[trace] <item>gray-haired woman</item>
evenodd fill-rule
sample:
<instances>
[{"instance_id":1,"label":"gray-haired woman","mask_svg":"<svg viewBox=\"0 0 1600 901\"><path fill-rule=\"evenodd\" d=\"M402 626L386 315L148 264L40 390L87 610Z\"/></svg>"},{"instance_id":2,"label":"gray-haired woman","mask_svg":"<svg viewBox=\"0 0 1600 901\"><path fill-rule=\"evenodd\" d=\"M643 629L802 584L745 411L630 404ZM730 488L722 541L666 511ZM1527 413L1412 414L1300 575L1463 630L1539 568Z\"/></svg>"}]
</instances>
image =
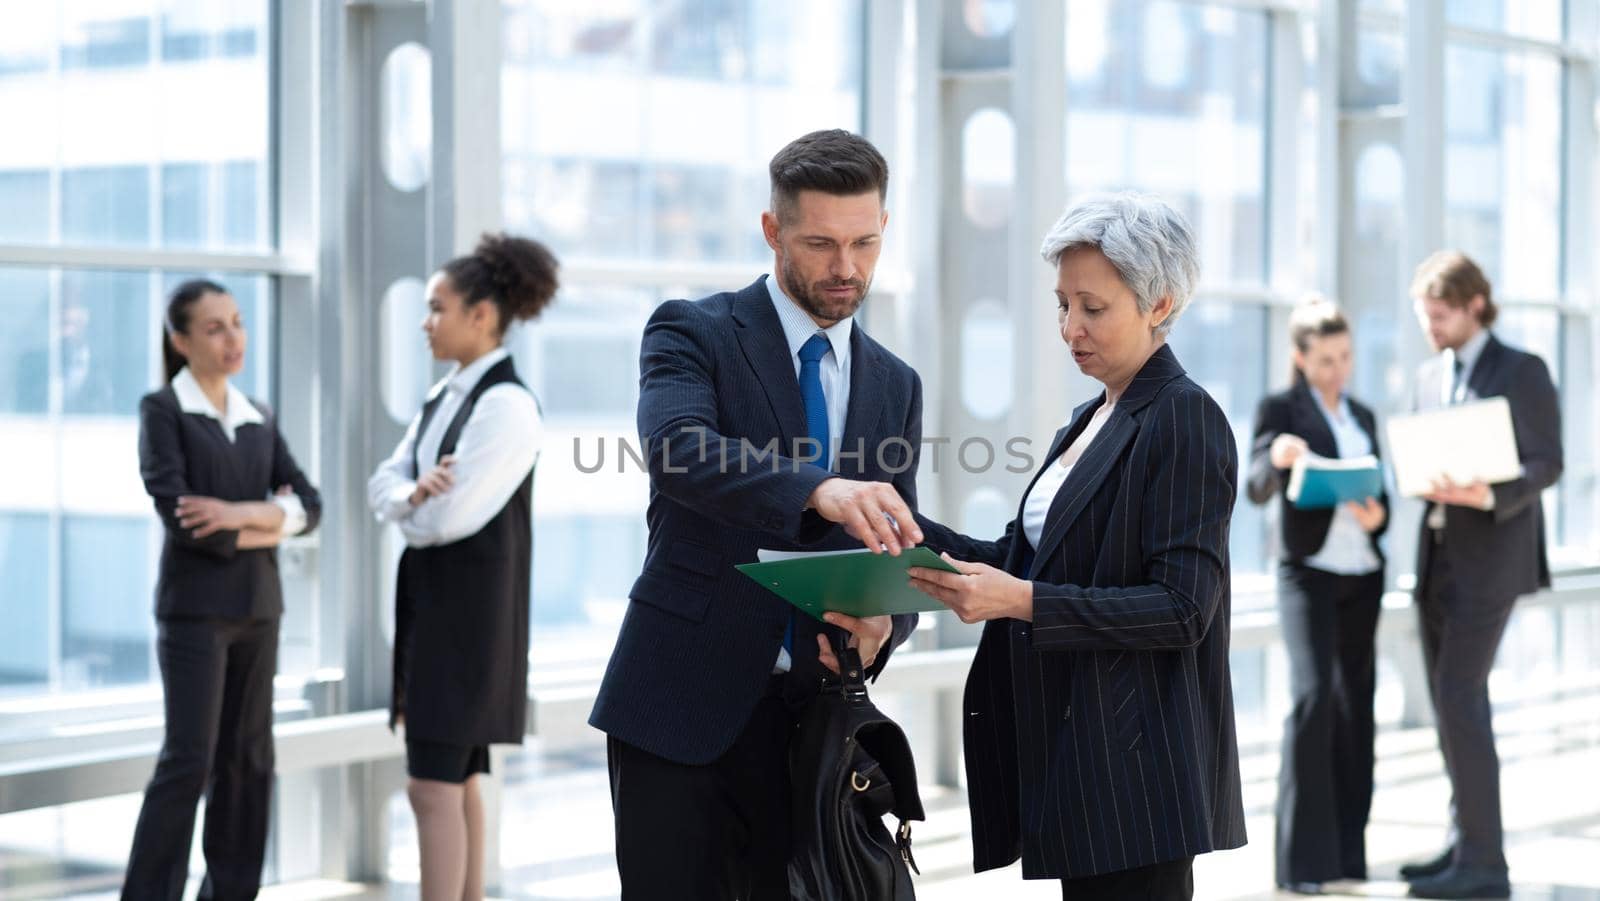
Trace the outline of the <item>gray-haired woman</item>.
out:
<instances>
[{"instance_id":1,"label":"gray-haired woman","mask_svg":"<svg viewBox=\"0 0 1600 901\"><path fill-rule=\"evenodd\" d=\"M1046 235L1041 254L1058 271L1055 295L1061 334L1080 370L1104 384L1104 392L1073 410L1001 539L980 542L918 517L928 545L943 551L960 575L913 568L912 584L955 610L964 622L987 622L965 689L964 738L977 870L1004 866L1021 857L1024 877L1061 879L1065 898L1191 898L1193 857L1245 843L1228 655L1230 602L1228 539L1238 469L1233 434L1218 404L1186 375L1165 340L1191 296L1199 273L1192 230L1176 211L1155 197L1119 194L1091 196L1068 210Z\"/></svg>"}]
</instances>

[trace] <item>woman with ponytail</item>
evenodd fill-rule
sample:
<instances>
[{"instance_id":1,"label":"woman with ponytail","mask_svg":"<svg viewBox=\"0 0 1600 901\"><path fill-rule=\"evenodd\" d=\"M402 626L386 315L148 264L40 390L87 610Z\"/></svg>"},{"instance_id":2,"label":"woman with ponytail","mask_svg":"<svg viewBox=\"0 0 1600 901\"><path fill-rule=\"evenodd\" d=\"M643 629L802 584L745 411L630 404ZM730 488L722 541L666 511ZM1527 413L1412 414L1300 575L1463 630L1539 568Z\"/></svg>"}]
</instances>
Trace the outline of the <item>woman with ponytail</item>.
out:
<instances>
[{"instance_id":1,"label":"woman with ponytail","mask_svg":"<svg viewBox=\"0 0 1600 901\"><path fill-rule=\"evenodd\" d=\"M165 530L156 589L157 654L163 681L165 721L164 743L138 819L122 896L127 899L180 899L185 887L197 802L207 797L203 845L207 870L199 898L253 898L257 891L265 852L273 772L272 700L282 602L275 548L284 536L309 533L320 518L321 498L294 461L266 403L248 398L228 381L243 368L247 337L234 297L214 281L192 280L179 285L169 299L163 330L166 387L145 396L140 403L139 458L142 478Z\"/></svg>"},{"instance_id":2,"label":"woman with ponytail","mask_svg":"<svg viewBox=\"0 0 1600 901\"><path fill-rule=\"evenodd\" d=\"M1328 881L1366 878L1365 831L1373 787L1375 657L1374 640L1384 584L1384 558L1378 541L1388 522L1388 497L1381 495L1331 509L1300 509L1284 499L1280 502L1277 586L1281 627L1291 667L1292 710L1285 723L1276 814L1276 880L1279 886L1298 893L1315 893ZM1331 459L1380 454L1374 413L1344 392L1353 368L1350 327L1334 303L1314 296L1298 305L1289 318L1293 368L1290 389L1264 398L1256 415L1247 493L1256 505L1285 494L1295 460L1308 453Z\"/></svg>"},{"instance_id":3,"label":"woman with ponytail","mask_svg":"<svg viewBox=\"0 0 1600 901\"><path fill-rule=\"evenodd\" d=\"M403 721L407 753L408 796L418 822L422 901L483 898L484 811L476 777L489 771L489 743L520 744L525 730L532 544L531 488L544 429L537 402L519 378L503 341L511 323L536 317L551 301L557 289L557 261L541 243L502 234L484 236L472 254L448 261L427 283L428 311L422 325L434 358L456 365L431 391L396 449L368 480L368 503L379 520L397 524L406 540L396 581L396 626L391 725Z\"/></svg>"}]
</instances>

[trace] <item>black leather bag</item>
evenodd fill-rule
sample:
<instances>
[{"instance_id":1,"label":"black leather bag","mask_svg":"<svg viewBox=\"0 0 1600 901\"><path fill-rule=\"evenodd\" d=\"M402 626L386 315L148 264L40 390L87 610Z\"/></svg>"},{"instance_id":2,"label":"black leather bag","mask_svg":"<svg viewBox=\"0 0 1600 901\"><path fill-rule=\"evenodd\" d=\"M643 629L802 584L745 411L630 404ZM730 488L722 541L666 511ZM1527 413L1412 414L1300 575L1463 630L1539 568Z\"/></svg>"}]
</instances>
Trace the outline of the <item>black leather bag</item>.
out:
<instances>
[{"instance_id":1,"label":"black leather bag","mask_svg":"<svg viewBox=\"0 0 1600 901\"><path fill-rule=\"evenodd\" d=\"M797 901L911 901L915 896L910 874L917 869L911 853L910 821L926 819L918 791L913 756L904 732L869 701L858 651L837 647L843 677L825 681L820 695L804 711L791 747L789 760L792 788L792 854L789 871L791 897ZM900 823L892 836L882 818L892 812Z\"/></svg>"}]
</instances>

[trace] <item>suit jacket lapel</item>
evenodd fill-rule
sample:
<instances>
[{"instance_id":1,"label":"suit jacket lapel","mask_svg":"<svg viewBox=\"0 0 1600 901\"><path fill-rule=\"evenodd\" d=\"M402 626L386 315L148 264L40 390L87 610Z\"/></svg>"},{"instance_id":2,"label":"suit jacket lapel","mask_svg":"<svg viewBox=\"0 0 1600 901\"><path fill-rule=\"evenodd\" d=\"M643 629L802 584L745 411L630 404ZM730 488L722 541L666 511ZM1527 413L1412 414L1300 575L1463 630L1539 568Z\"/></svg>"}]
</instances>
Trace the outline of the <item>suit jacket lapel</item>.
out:
<instances>
[{"instance_id":1,"label":"suit jacket lapel","mask_svg":"<svg viewBox=\"0 0 1600 901\"><path fill-rule=\"evenodd\" d=\"M772 304L763 278L738 293L734 303L733 316L737 325L736 336L743 352L764 392L779 427L783 445L779 452L786 456L793 454L796 440L807 436L803 403L783 327Z\"/></svg>"},{"instance_id":2,"label":"suit jacket lapel","mask_svg":"<svg viewBox=\"0 0 1600 901\"><path fill-rule=\"evenodd\" d=\"M1498 379L1500 366L1504 358L1504 346L1491 333L1485 344L1469 375L1465 400L1472 400L1492 396L1496 393L1494 386Z\"/></svg>"},{"instance_id":3,"label":"suit jacket lapel","mask_svg":"<svg viewBox=\"0 0 1600 901\"><path fill-rule=\"evenodd\" d=\"M1116 462L1139 432L1142 423L1133 415L1143 409L1168 382L1184 373L1170 347L1163 345L1146 363L1124 392L1106 423L1074 465L1051 505L1029 575L1030 579L1036 578L1073 523L1097 492ZM1087 417L1081 417L1061 445L1063 450L1087 425ZM1099 403L1079 408L1084 411L1097 408ZM1046 465L1053 464L1060 451L1052 455Z\"/></svg>"},{"instance_id":4,"label":"suit jacket lapel","mask_svg":"<svg viewBox=\"0 0 1600 901\"><path fill-rule=\"evenodd\" d=\"M855 455L858 443L863 445L866 456L855 460L855 472L844 472L841 460L835 460L835 468L841 475L859 477L864 470L868 461L874 459L878 451L867 439L875 436L874 430L884 401L884 388L888 375L882 353L864 333L859 320L851 330L851 373L849 397L841 445L841 456L846 453Z\"/></svg>"},{"instance_id":5,"label":"suit jacket lapel","mask_svg":"<svg viewBox=\"0 0 1600 901\"><path fill-rule=\"evenodd\" d=\"M1319 400L1306 382L1300 382L1293 390L1301 418L1304 422L1301 437L1305 439L1312 452L1327 458L1337 458L1339 454L1337 440L1327 421Z\"/></svg>"}]
</instances>

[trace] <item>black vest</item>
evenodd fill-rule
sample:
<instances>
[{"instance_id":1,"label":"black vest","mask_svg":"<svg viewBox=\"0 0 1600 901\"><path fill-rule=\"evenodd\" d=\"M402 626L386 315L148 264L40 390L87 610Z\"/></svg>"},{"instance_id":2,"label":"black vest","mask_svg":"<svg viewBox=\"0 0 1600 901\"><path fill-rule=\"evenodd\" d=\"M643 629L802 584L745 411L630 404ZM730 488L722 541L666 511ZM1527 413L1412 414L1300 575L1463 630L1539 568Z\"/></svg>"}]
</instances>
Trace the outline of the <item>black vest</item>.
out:
<instances>
[{"instance_id":1,"label":"black vest","mask_svg":"<svg viewBox=\"0 0 1600 901\"><path fill-rule=\"evenodd\" d=\"M391 722L404 713L407 738L460 745L520 742L525 731L532 551L531 469L507 503L479 532L448 544L407 550L402 554L396 586L396 627ZM509 356L489 369L467 396L440 441L439 457L451 454L480 396L491 387L508 383L526 391ZM443 396L442 392L424 405L416 434L419 442ZM413 456L414 473L421 474L420 462Z\"/></svg>"}]
</instances>

